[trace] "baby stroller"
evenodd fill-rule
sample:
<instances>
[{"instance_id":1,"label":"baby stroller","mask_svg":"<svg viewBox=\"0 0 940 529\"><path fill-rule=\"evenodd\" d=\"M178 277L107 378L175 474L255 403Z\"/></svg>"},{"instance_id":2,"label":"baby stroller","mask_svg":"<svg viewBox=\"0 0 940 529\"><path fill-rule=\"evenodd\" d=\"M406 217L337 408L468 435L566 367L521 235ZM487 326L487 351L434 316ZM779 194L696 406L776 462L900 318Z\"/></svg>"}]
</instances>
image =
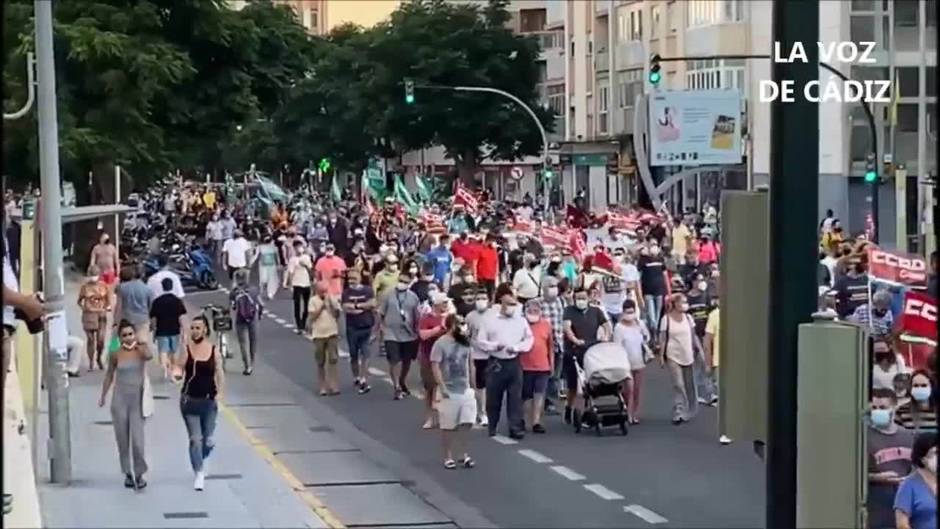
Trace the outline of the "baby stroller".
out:
<instances>
[{"instance_id":1,"label":"baby stroller","mask_svg":"<svg viewBox=\"0 0 940 529\"><path fill-rule=\"evenodd\" d=\"M583 368L577 367L581 389L584 399L583 414L576 411L572 419L576 433L580 433L582 427L593 428L599 437L602 427L619 426L622 435L628 435L628 422L627 407L622 394L624 384L631 376L630 365L625 353L619 345L611 342L603 342L590 347L584 355Z\"/></svg>"}]
</instances>

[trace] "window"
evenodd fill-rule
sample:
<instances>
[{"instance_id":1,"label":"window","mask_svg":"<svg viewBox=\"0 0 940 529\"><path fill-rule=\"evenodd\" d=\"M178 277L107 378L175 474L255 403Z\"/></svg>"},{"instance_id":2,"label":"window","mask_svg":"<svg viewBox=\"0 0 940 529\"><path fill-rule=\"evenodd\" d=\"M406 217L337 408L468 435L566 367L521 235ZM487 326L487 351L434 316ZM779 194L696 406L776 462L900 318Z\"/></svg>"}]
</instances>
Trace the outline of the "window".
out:
<instances>
[{"instance_id":1,"label":"window","mask_svg":"<svg viewBox=\"0 0 940 529\"><path fill-rule=\"evenodd\" d=\"M856 16L854 15L850 17L850 39L854 42L875 42L874 16Z\"/></svg>"},{"instance_id":2,"label":"window","mask_svg":"<svg viewBox=\"0 0 940 529\"><path fill-rule=\"evenodd\" d=\"M851 5L852 11L875 11L875 0L853 0Z\"/></svg>"},{"instance_id":3,"label":"window","mask_svg":"<svg viewBox=\"0 0 940 529\"><path fill-rule=\"evenodd\" d=\"M661 21L661 11L660 6L656 5L651 8L650 34L651 38L657 38L660 32L659 28Z\"/></svg>"},{"instance_id":4,"label":"window","mask_svg":"<svg viewBox=\"0 0 940 529\"><path fill-rule=\"evenodd\" d=\"M685 3L687 7L687 16L688 26L692 27L733 22L737 22L742 20L742 6L740 0L691 0Z\"/></svg>"},{"instance_id":5,"label":"window","mask_svg":"<svg viewBox=\"0 0 940 529\"><path fill-rule=\"evenodd\" d=\"M629 40L634 41L638 41L642 40L642 11L636 10L630 12Z\"/></svg>"},{"instance_id":6,"label":"window","mask_svg":"<svg viewBox=\"0 0 940 529\"><path fill-rule=\"evenodd\" d=\"M742 94L746 93L747 86L745 80L743 60L720 60L711 59L687 61L686 82L688 88L693 90L734 89L740 90Z\"/></svg>"},{"instance_id":7,"label":"window","mask_svg":"<svg viewBox=\"0 0 940 529\"><path fill-rule=\"evenodd\" d=\"M598 128L600 134L608 134L608 116L609 94L609 80L599 81L598 98Z\"/></svg>"},{"instance_id":8,"label":"window","mask_svg":"<svg viewBox=\"0 0 940 529\"><path fill-rule=\"evenodd\" d=\"M643 69L635 69L618 73L617 83L618 107L623 108L633 107L637 95L641 94L643 89Z\"/></svg>"},{"instance_id":9,"label":"window","mask_svg":"<svg viewBox=\"0 0 940 529\"><path fill-rule=\"evenodd\" d=\"M556 116L564 116L564 107L565 101L564 88L564 84L556 84L546 86L546 96L549 108L554 112Z\"/></svg>"},{"instance_id":10,"label":"window","mask_svg":"<svg viewBox=\"0 0 940 529\"><path fill-rule=\"evenodd\" d=\"M936 66L926 66L926 97L937 97L937 89L936 82L937 84L936 73Z\"/></svg>"},{"instance_id":11,"label":"window","mask_svg":"<svg viewBox=\"0 0 940 529\"><path fill-rule=\"evenodd\" d=\"M918 83L919 79L919 67L899 67L895 69L895 85L899 92L899 97L918 97L919 87Z\"/></svg>"},{"instance_id":12,"label":"window","mask_svg":"<svg viewBox=\"0 0 940 529\"><path fill-rule=\"evenodd\" d=\"M917 132L918 117L917 112L918 106L915 102L908 104L899 104L897 110L897 130L900 132Z\"/></svg>"},{"instance_id":13,"label":"window","mask_svg":"<svg viewBox=\"0 0 940 529\"><path fill-rule=\"evenodd\" d=\"M519 11L520 23L520 31L524 33L529 32L536 32L543 31L546 25L547 15L545 9L524 9Z\"/></svg>"},{"instance_id":14,"label":"window","mask_svg":"<svg viewBox=\"0 0 940 529\"><path fill-rule=\"evenodd\" d=\"M918 10L919 12L918 0L894 0L894 14L896 27L912 27L916 28L918 24ZM928 6L928 11L932 9Z\"/></svg>"},{"instance_id":15,"label":"window","mask_svg":"<svg viewBox=\"0 0 940 529\"><path fill-rule=\"evenodd\" d=\"M319 23L318 10L315 8L310 8L310 24L308 29L315 31L319 30Z\"/></svg>"}]
</instances>

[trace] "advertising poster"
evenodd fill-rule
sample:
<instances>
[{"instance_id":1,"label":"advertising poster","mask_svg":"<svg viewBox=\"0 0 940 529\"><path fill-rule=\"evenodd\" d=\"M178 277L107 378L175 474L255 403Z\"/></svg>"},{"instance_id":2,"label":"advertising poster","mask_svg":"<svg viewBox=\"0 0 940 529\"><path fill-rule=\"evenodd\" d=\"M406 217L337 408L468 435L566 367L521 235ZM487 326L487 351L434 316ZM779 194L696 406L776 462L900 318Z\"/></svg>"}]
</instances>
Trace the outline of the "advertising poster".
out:
<instances>
[{"instance_id":1,"label":"advertising poster","mask_svg":"<svg viewBox=\"0 0 940 529\"><path fill-rule=\"evenodd\" d=\"M741 96L738 90L712 90L708 91L683 91L654 93L650 98L649 108L650 156L651 166L697 165L716 164L737 164L742 162L741 127L742 129Z\"/></svg>"}]
</instances>

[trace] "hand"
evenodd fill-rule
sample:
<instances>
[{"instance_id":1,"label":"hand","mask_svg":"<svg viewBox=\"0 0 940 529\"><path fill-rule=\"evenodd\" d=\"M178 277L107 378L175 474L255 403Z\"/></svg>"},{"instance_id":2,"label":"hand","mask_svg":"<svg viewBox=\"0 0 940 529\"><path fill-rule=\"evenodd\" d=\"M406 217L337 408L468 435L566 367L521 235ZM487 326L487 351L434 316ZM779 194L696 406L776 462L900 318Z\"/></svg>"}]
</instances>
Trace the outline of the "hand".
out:
<instances>
[{"instance_id":1,"label":"hand","mask_svg":"<svg viewBox=\"0 0 940 529\"><path fill-rule=\"evenodd\" d=\"M46 310L42 302L34 295L26 296L20 308L28 320L32 321L46 315Z\"/></svg>"},{"instance_id":2,"label":"hand","mask_svg":"<svg viewBox=\"0 0 940 529\"><path fill-rule=\"evenodd\" d=\"M98 406L100 407L104 407L106 399L106 395L102 394L99 398L98 402Z\"/></svg>"}]
</instances>

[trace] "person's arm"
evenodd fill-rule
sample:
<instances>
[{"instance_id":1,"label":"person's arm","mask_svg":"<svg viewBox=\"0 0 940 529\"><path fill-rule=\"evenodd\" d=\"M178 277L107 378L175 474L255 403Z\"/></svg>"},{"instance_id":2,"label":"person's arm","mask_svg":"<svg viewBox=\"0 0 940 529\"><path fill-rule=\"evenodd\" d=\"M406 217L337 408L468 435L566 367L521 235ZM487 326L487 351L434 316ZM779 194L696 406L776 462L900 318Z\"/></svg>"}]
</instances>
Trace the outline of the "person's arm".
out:
<instances>
[{"instance_id":1,"label":"person's arm","mask_svg":"<svg viewBox=\"0 0 940 529\"><path fill-rule=\"evenodd\" d=\"M224 361L222 357L221 353L218 349L214 348L213 349L215 360L214 365L215 363L214 379L216 386L217 393L216 396L216 400L222 400L224 395L224 372L223 365Z\"/></svg>"},{"instance_id":2,"label":"person's arm","mask_svg":"<svg viewBox=\"0 0 940 529\"><path fill-rule=\"evenodd\" d=\"M102 390L98 402L99 407L103 407L106 401L106 398L114 379L114 375L117 363L117 352L113 352L108 355L108 365L102 386Z\"/></svg>"},{"instance_id":3,"label":"person's arm","mask_svg":"<svg viewBox=\"0 0 940 529\"><path fill-rule=\"evenodd\" d=\"M11 289L4 285L3 288L3 304L22 310L24 314L30 321L40 317L45 314L45 309L43 305L35 295L23 294Z\"/></svg>"},{"instance_id":4,"label":"person's arm","mask_svg":"<svg viewBox=\"0 0 940 529\"><path fill-rule=\"evenodd\" d=\"M896 508L895 509L895 529L911 529L912 527L910 523L910 516L905 512Z\"/></svg>"},{"instance_id":5,"label":"person's arm","mask_svg":"<svg viewBox=\"0 0 940 529\"><path fill-rule=\"evenodd\" d=\"M603 329L604 335L604 341L611 341L613 333L613 324L602 311L602 315L604 316L604 321L601 326L601 329Z\"/></svg>"},{"instance_id":6,"label":"person's arm","mask_svg":"<svg viewBox=\"0 0 940 529\"><path fill-rule=\"evenodd\" d=\"M425 327L419 325L418 335L421 340L428 340L442 334L444 330L444 326Z\"/></svg>"},{"instance_id":7,"label":"person's arm","mask_svg":"<svg viewBox=\"0 0 940 529\"><path fill-rule=\"evenodd\" d=\"M564 320L563 324L564 326L563 330L566 338L573 343L580 346L585 344L585 342L577 337L574 333L572 326L572 322L569 320Z\"/></svg>"}]
</instances>

